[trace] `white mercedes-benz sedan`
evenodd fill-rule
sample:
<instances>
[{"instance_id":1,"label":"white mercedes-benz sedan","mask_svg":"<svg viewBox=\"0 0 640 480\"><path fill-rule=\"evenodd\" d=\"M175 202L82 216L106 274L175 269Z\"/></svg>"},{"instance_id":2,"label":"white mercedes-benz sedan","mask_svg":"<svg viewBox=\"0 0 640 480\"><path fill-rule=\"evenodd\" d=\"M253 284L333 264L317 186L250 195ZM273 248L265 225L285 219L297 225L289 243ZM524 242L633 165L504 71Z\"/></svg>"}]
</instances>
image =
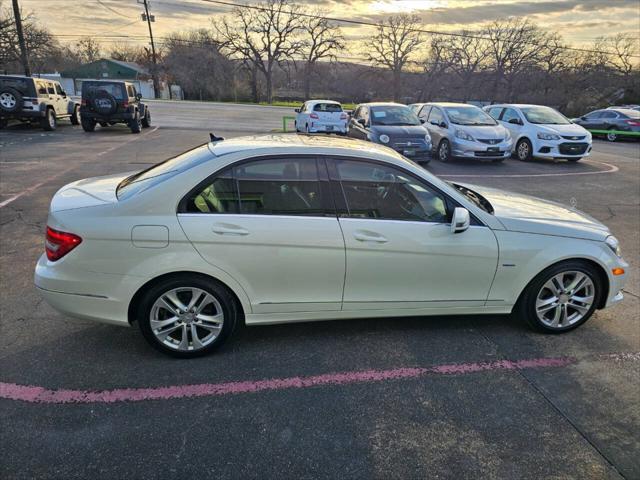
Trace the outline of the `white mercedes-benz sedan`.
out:
<instances>
[{"instance_id":1,"label":"white mercedes-benz sedan","mask_svg":"<svg viewBox=\"0 0 640 480\"><path fill-rule=\"evenodd\" d=\"M618 242L604 225L579 211L548 201L492 189L444 182L387 147L357 140L289 134L239 138L208 143L140 172L81 180L61 188L51 200L44 253L35 269L35 284L48 303L66 315L127 326L136 322L151 345L166 353L184 357L206 354L221 345L241 322L250 325L333 319L464 314L517 314L542 332L566 332L584 323L595 311L621 301L628 266L621 256Z\"/></svg>"}]
</instances>

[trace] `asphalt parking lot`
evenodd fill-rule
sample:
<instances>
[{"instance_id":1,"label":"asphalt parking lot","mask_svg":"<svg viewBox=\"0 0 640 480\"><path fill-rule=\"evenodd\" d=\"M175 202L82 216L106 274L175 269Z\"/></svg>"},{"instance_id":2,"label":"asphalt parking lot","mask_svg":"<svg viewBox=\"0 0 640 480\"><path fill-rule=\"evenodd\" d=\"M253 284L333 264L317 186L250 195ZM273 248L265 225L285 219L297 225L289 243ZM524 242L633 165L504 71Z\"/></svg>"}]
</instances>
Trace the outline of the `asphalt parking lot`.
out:
<instances>
[{"instance_id":1,"label":"asphalt parking lot","mask_svg":"<svg viewBox=\"0 0 640 480\"><path fill-rule=\"evenodd\" d=\"M208 131L227 137L276 130L292 109L235 105L153 102L153 127L136 136L120 125L88 134L63 122L55 133L17 126L0 131L0 449L0 478L280 478L404 478L640 478L640 275L640 142L595 143L593 156L578 163L508 160L502 164L434 161L426 168L443 177L525 193L570 204L606 223L621 242L624 255L632 269L623 304L596 313L588 323L568 335L535 334L515 318L506 316L444 317L342 321L247 328L215 355L186 362L168 358L149 348L137 330L73 320L56 313L41 300L32 283L34 265L42 251L49 199L60 186L80 178L140 169L208 140Z\"/></svg>"}]
</instances>

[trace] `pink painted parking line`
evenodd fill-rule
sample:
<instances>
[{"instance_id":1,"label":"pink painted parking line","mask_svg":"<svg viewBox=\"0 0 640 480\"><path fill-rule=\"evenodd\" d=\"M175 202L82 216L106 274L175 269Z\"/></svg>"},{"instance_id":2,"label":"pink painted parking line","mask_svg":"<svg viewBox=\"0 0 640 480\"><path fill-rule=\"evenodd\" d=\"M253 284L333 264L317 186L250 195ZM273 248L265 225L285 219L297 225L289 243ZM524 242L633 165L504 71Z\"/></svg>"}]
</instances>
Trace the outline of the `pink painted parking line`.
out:
<instances>
[{"instance_id":1,"label":"pink painted parking line","mask_svg":"<svg viewBox=\"0 0 640 480\"><path fill-rule=\"evenodd\" d=\"M550 357L519 360L502 360L490 362L447 364L425 367L411 367L381 370L372 370L332 373L303 377L295 377L187 385L183 385L149 388L134 388L97 391L60 389L53 390L42 387L0 382L0 398L32 403L61 404L74 403L78 404L132 402L200 397L210 397L312 387L366 383L416 378L429 375L464 375L487 371L536 369L565 367L580 362L576 357ZM585 359L624 361L640 361L640 352L596 355Z\"/></svg>"}]
</instances>

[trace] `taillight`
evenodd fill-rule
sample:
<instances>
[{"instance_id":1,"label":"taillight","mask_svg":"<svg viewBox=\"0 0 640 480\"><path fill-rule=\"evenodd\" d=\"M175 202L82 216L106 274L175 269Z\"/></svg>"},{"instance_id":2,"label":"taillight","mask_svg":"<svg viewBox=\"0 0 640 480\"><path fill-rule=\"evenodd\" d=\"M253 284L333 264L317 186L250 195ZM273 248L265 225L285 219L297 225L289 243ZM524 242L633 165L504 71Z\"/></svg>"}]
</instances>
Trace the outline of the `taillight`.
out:
<instances>
[{"instance_id":1,"label":"taillight","mask_svg":"<svg viewBox=\"0 0 640 480\"><path fill-rule=\"evenodd\" d=\"M129 104L128 100L124 100L123 102L123 106L124 108L128 108Z\"/></svg>"},{"instance_id":2,"label":"taillight","mask_svg":"<svg viewBox=\"0 0 640 480\"><path fill-rule=\"evenodd\" d=\"M640 120L626 120L626 123L631 126L640 126Z\"/></svg>"},{"instance_id":3,"label":"taillight","mask_svg":"<svg viewBox=\"0 0 640 480\"><path fill-rule=\"evenodd\" d=\"M31 101L32 105L38 105L38 99L32 99Z\"/></svg>"},{"instance_id":4,"label":"taillight","mask_svg":"<svg viewBox=\"0 0 640 480\"><path fill-rule=\"evenodd\" d=\"M81 243L82 241L81 237L71 233L55 230L47 226L45 242L45 247L47 258L51 261L57 261L68 253Z\"/></svg>"},{"instance_id":5,"label":"taillight","mask_svg":"<svg viewBox=\"0 0 640 480\"><path fill-rule=\"evenodd\" d=\"M317 114L313 113L311 113L310 116L310 118L315 119L319 119L319 116Z\"/></svg>"}]
</instances>

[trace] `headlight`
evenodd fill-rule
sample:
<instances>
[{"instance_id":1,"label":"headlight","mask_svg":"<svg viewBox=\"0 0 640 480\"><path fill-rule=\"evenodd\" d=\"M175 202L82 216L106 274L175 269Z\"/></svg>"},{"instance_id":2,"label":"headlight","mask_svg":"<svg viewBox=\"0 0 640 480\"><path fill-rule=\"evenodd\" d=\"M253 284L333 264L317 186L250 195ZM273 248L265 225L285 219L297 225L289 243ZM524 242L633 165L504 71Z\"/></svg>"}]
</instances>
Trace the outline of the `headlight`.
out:
<instances>
[{"instance_id":1,"label":"headlight","mask_svg":"<svg viewBox=\"0 0 640 480\"><path fill-rule=\"evenodd\" d=\"M558 140L561 138L560 136L556 134L544 133L538 133L537 136L538 139L545 140Z\"/></svg>"},{"instance_id":2,"label":"headlight","mask_svg":"<svg viewBox=\"0 0 640 480\"><path fill-rule=\"evenodd\" d=\"M383 134L379 136L379 138L380 142L386 144L389 142L389 136L385 134Z\"/></svg>"},{"instance_id":3,"label":"headlight","mask_svg":"<svg viewBox=\"0 0 640 480\"><path fill-rule=\"evenodd\" d=\"M606 238L605 242L610 249L619 257L622 257L621 249L617 238L611 235Z\"/></svg>"},{"instance_id":4,"label":"headlight","mask_svg":"<svg viewBox=\"0 0 640 480\"><path fill-rule=\"evenodd\" d=\"M458 138L469 141L474 141L474 138L469 134L463 130L459 129L457 131L456 129L455 136Z\"/></svg>"}]
</instances>

